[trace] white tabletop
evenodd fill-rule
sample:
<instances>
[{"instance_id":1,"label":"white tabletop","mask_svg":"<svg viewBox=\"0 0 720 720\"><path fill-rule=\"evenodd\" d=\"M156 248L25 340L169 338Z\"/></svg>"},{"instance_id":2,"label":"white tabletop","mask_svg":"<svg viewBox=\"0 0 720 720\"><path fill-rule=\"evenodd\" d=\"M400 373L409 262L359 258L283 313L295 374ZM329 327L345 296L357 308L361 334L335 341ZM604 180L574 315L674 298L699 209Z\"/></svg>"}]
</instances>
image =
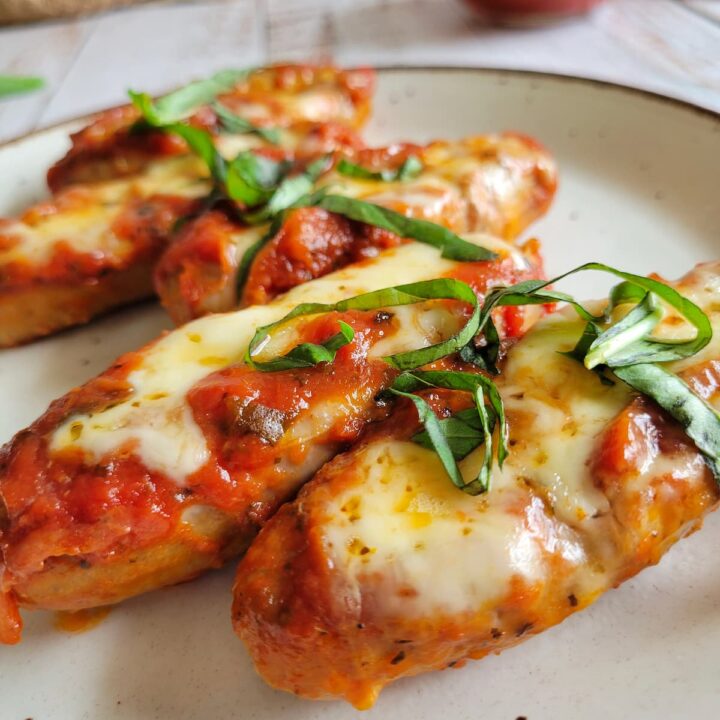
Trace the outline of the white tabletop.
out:
<instances>
[{"instance_id":1,"label":"white tabletop","mask_svg":"<svg viewBox=\"0 0 720 720\"><path fill-rule=\"evenodd\" d=\"M0 73L39 74L48 81L45 91L0 104L0 141L46 125L123 101L128 86L158 92L218 69L286 59L332 59L342 64L464 65L532 69L604 79L649 89L720 110L720 0L610 0L587 16L560 24L532 29L501 29L487 26L460 3L452 0L206 0L199 2L156 2L91 17L0 29Z\"/></svg>"}]
</instances>

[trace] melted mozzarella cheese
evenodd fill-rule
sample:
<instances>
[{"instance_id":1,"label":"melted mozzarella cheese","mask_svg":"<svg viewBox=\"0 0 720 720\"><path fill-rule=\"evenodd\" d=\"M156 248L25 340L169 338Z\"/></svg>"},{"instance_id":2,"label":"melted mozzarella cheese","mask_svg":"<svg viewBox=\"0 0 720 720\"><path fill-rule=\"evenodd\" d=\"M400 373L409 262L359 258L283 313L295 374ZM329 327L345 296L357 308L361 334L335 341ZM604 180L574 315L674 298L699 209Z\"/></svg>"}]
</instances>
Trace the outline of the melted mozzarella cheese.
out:
<instances>
[{"instance_id":1,"label":"melted mozzarella cheese","mask_svg":"<svg viewBox=\"0 0 720 720\"><path fill-rule=\"evenodd\" d=\"M78 253L120 257L133 249L133 241L115 236L111 226L131 200L158 194L166 194L190 198L201 197L207 194L210 188L199 160L188 155L157 161L151 164L143 174L132 178L110 181L84 186L74 206L65 207L34 222L12 221L3 226L2 234L17 239L16 243L0 253L0 264L20 261L40 265L50 260L58 243L66 243Z\"/></svg>"},{"instance_id":2,"label":"melted mozzarella cheese","mask_svg":"<svg viewBox=\"0 0 720 720\"><path fill-rule=\"evenodd\" d=\"M366 603L382 614L409 616L426 613L430 609L453 613L496 601L506 594L511 576L517 575L529 582L540 579L539 550L523 532L523 518L509 512L515 498L524 496L521 489L494 494L492 499L469 496L453 487L445 476L437 456L413 443L387 440L373 443L357 455L353 470L362 480L334 499L329 511L334 522L324 527L325 545L333 564L345 574L348 585L344 592L359 605ZM570 536L567 540L567 553L582 558L582 549Z\"/></svg>"},{"instance_id":3,"label":"melted mozzarella cheese","mask_svg":"<svg viewBox=\"0 0 720 720\"><path fill-rule=\"evenodd\" d=\"M328 502L322 516L332 518L321 527L330 562L343 572L350 601L370 604L380 615L399 616L491 611L499 599L508 597L517 578L529 584L545 580L553 573L551 554L561 557L571 570L567 574L583 596L592 596L614 582L619 556L606 519L613 516L607 497L593 484L588 465L601 433L627 404L632 392L622 383L606 386L580 364L556 352L573 348L584 325L570 308L545 318L512 349L499 385L510 424L511 450L502 470L495 466L489 493L474 499L453 487L435 454L409 441L380 440L356 451L350 472L357 480L336 484L342 490ZM720 334L718 264L695 271L680 289L709 313L716 332ZM459 464L466 481L477 476L484 448L478 448ZM719 357L720 341L714 340L703 356ZM665 472L662 457L652 475ZM688 361L670 365L675 370Z\"/></svg>"},{"instance_id":4,"label":"melted mozzarella cheese","mask_svg":"<svg viewBox=\"0 0 720 720\"><path fill-rule=\"evenodd\" d=\"M255 306L235 312L201 318L170 333L145 350L142 364L127 377L134 391L126 401L99 413L73 416L57 429L49 442L52 452L71 447L78 448L95 461L123 446L132 445L148 468L161 471L181 484L210 458L204 437L191 416L185 395L193 385L210 373L241 361L256 328L279 319L296 306L305 302L336 302L344 298L394 285L434 278L450 272L456 263L441 258L435 248L415 243L384 252L376 258L356 266L352 265L324 277L299 286L265 306ZM383 345L380 349L387 354L428 344L440 330L441 319L436 310L430 309L426 318L403 326L393 343ZM486 242L486 236L473 236L475 242ZM288 334L286 342L292 344L293 336ZM408 308L397 308L406 313Z\"/></svg>"},{"instance_id":5,"label":"melted mozzarella cheese","mask_svg":"<svg viewBox=\"0 0 720 720\"><path fill-rule=\"evenodd\" d=\"M159 194L191 198L205 197L211 189L206 166L197 156L183 155L157 159L147 165L142 173L128 178L107 181L81 186L82 195L73 206L65 207L34 222L12 221L4 224L1 233L18 240L5 250L0 250L0 264L21 261L39 265L49 261L58 243L67 243L78 253L87 254L96 253L118 258L133 250L133 243L127 239L119 238L112 232L112 225L130 201ZM260 137L250 134L238 135L224 134L217 138L218 151L227 159L235 157L240 151L256 148L264 144ZM258 236L254 227L238 241L238 246L243 249ZM283 140L291 147L297 144L299 136L289 131L283 133ZM69 193L77 193L77 189L71 189Z\"/></svg>"}]
</instances>

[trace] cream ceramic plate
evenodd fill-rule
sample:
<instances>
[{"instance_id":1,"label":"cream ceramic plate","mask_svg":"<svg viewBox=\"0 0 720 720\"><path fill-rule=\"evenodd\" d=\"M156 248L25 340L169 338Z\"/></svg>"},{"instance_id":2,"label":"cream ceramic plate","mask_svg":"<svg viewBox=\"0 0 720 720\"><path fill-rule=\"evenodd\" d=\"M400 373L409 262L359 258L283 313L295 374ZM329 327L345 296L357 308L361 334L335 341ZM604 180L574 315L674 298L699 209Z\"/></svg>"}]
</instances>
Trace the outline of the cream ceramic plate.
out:
<instances>
[{"instance_id":1,"label":"cream ceramic plate","mask_svg":"<svg viewBox=\"0 0 720 720\"><path fill-rule=\"evenodd\" d=\"M642 273L658 271L674 278L698 262L720 256L720 118L675 102L618 87L567 78L502 71L393 69L381 72L375 116L368 136L373 143L407 138L417 141L511 128L538 137L558 157L562 186L549 216L531 230L543 239L548 270L552 275L588 260L600 260ZM413 719L553 720L717 718L720 696L717 668L720 663L720 517L712 517L702 531L674 548L659 567L650 569L558 627L507 652L457 669L403 681L385 691L367 718ZM232 567L195 582L124 603L96 629L75 636L54 630L50 614L28 612L25 638L20 646L0 648L0 717L15 720L78 720L82 718L161 720L318 718L340 720L358 715L348 705L306 702L270 689L256 675L240 641L231 633L229 608ZM143 305L29 347L0 353L0 441L33 420L58 395L106 367L115 356L150 339L169 324L158 307ZM45 131L0 149L0 215L11 212L43 194L43 171L67 148L67 126ZM564 286L586 297L604 292L604 279L586 276Z\"/></svg>"}]
</instances>

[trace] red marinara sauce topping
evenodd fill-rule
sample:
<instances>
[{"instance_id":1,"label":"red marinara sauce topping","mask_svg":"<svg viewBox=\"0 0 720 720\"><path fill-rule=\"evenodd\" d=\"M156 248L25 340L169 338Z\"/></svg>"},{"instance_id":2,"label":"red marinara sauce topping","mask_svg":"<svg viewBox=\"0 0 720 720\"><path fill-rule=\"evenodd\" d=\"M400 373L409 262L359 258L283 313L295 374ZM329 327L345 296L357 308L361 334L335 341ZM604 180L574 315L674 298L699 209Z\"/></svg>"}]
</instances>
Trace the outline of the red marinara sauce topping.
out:
<instances>
[{"instance_id":1,"label":"red marinara sauce topping","mask_svg":"<svg viewBox=\"0 0 720 720\"><path fill-rule=\"evenodd\" d=\"M249 502L269 502L287 492L288 483L296 485L305 461L323 446L330 453L339 446L353 441L367 422L384 416L386 406L374 402L375 395L388 384L396 372L381 359L368 357L369 347L397 331L397 324L391 312L351 312L331 313L307 319L298 330L302 342L322 343L337 332L340 319L354 328L354 340L338 351L333 362L310 367L274 372L255 371L245 365L236 365L212 374L198 383L187 396L196 421L207 439L213 458L212 464L191 478L190 486L217 507L230 510L246 507ZM295 434L294 430L306 420L309 424Z\"/></svg>"},{"instance_id":2,"label":"red marinara sauce topping","mask_svg":"<svg viewBox=\"0 0 720 720\"><path fill-rule=\"evenodd\" d=\"M133 453L133 448L124 448L97 463L88 464L79 452L69 450L50 453L48 445L50 435L58 425L75 414L96 413L128 399L132 391L126 377L142 360L142 353L129 353L119 359L111 369L53 403L45 414L28 429L20 433L1 451L0 464L2 498L7 514L8 524L0 539L5 564L13 573L32 572L41 568L45 558L65 555L102 553L124 542L141 543L169 530L177 486L159 474L150 472ZM81 434L84 428L79 421L70 431Z\"/></svg>"},{"instance_id":3,"label":"red marinara sauce topping","mask_svg":"<svg viewBox=\"0 0 720 720\"><path fill-rule=\"evenodd\" d=\"M275 237L263 247L254 260L243 289L242 305L264 304L276 296L302 283L325 275L344 266L378 254L380 250L399 245L404 241L392 233L364 224L351 221L346 218L315 207L294 210Z\"/></svg>"}]
</instances>

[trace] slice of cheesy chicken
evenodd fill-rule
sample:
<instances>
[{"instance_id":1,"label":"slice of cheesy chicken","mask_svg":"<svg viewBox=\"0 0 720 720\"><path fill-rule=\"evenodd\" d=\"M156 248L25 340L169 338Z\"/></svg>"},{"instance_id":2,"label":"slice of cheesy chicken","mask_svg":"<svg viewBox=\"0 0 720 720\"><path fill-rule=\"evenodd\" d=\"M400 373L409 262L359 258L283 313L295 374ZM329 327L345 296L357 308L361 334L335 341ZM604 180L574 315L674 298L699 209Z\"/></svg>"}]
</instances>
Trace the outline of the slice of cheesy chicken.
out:
<instances>
[{"instance_id":1,"label":"slice of cheesy chicken","mask_svg":"<svg viewBox=\"0 0 720 720\"><path fill-rule=\"evenodd\" d=\"M206 166L196 157L187 154L184 145L158 131L140 133L127 130L137 118L132 108L112 111L76 136L73 149L50 173L50 185L58 191L51 200L34 205L16 219L0 219L0 346L12 346L86 321L110 309L153 295L152 270L180 219L198 212L211 189ZM357 148L361 143L353 131L340 122L357 122L368 112L362 102L352 115L353 97L347 94L345 74L335 70L335 74L308 84L296 83L278 89L271 83L250 83L254 90L226 95L225 103L239 112L258 113L266 106L268 123L284 119L280 146L271 146L257 135L217 135L218 150L228 159L242 150L254 150L278 159L287 158L301 162L340 148ZM217 133L215 114L203 108L192 120ZM118 115L123 116L124 128L109 132ZM143 147L142 163L133 149L135 144Z\"/></svg>"},{"instance_id":2,"label":"slice of cheesy chicken","mask_svg":"<svg viewBox=\"0 0 720 720\"><path fill-rule=\"evenodd\" d=\"M396 374L381 357L439 342L457 331L467 319L468 307L463 303L441 300L410 306L300 318L280 329L266 352L281 353L301 342L321 342L337 332L339 319L354 327L355 339L339 351L334 363L272 373L254 371L242 361L255 328L276 321L302 302L331 302L395 284L451 276L467 281L481 297L489 287L540 274L521 253L486 235L467 238L499 250L495 261L460 263L441 258L438 249L416 243L388 250L382 255L305 284L267 305L199 319L120 359L104 373L52 404L46 414L12 440L0 454L0 549L2 553L0 636L8 642L19 639L18 605L56 609L75 609L107 604L161 586L188 579L244 549L263 522L329 458L356 438L365 423L386 414L386 404L376 398ZM497 316L505 335L519 335L538 313L512 309Z\"/></svg>"},{"instance_id":3,"label":"slice of cheesy chicken","mask_svg":"<svg viewBox=\"0 0 720 720\"><path fill-rule=\"evenodd\" d=\"M579 363L556 352L573 348L584 325L570 309L546 317L509 351L499 385L510 423L510 454L502 470L495 468L489 493L474 498L453 487L435 454L410 440L417 427L417 415L406 407L350 452L337 457L266 525L239 566L234 592L233 625L252 653L258 671L272 685L308 698L344 698L359 708L370 707L383 687L397 678L449 667L505 649L557 623L660 558L674 542L699 527L703 516L717 505L718 487L698 450L669 415L619 381L608 387ZM720 409L720 262L699 266L674 286L710 314L716 337L698 356L671 365L699 394ZM467 479L477 474L482 448L460 462ZM678 318L668 314L660 330L670 337L679 333ZM440 412L443 396L433 400Z\"/></svg>"},{"instance_id":4,"label":"slice of cheesy chicken","mask_svg":"<svg viewBox=\"0 0 720 720\"><path fill-rule=\"evenodd\" d=\"M231 90L218 97L222 104L241 117L260 127L286 129L300 126L306 135L314 124L323 126L321 133L327 141L329 137L353 139L352 131L361 128L369 116L375 81L374 71L368 69L342 70L330 65L279 64L252 71ZM48 171L48 184L53 193L72 184L102 181L138 173L160 157L186 153L186 146L182 140L159 131L136 132L133 126L140 118L139 110L127 104L98 114L89 125L71 136L72 146L68 153ZM192 117L192 124L217 132L217 119L211 108L203 108ZM261 144L260 138L245 138L251 146ZM292 137L283 139L291 143Z\"/></svg>"},{"instance_id":5,"label":"slice of cheesy chicken","mask_svg":"<svg viewBox=\"0 0 720 720\"><path fill-rule=\"evenodd\" d=\"M557 185L556 167L548 152L528 137L508 133L500 135L477 136L458 141L438 141L423 147L405 143L382 148L355 151L351 156L355 163L372 171L398 169L410 155L418 158L425 168L417 178L390 182L352 178L331 172L319 182L331 192L387 207L407 216L432 221L459 233L486 232L511 240L548 209ZM222 312L239 306L264 302L293 286L400 243L402 239L385 231L360 224L318 208L301 208L290 213L279 233L258 252L238 297L238 268L245 253L268 232L267 226L248 228L230 219L220 211L205 214L194 222L188 223L158 265L155 278L157 293L176 324L213 312Z\"/></svg>"}]
</instances>

